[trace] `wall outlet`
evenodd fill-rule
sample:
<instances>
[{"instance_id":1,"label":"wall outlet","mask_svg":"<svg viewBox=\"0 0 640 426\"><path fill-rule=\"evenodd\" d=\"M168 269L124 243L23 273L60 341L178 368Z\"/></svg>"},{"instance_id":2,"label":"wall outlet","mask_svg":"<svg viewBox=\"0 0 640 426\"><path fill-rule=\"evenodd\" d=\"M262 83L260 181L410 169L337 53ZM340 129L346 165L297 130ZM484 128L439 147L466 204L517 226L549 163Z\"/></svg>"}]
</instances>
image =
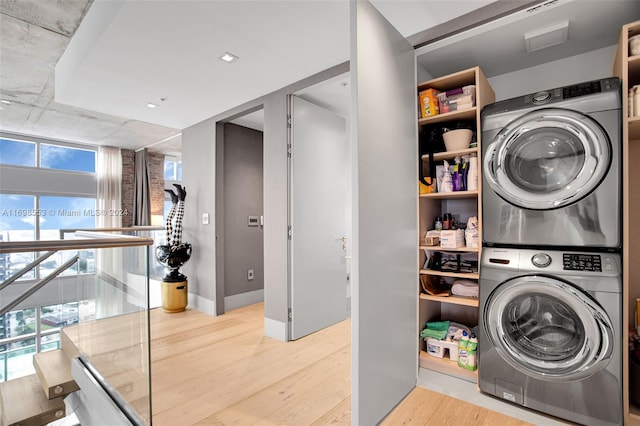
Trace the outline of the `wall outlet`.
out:
<instances>
[{"instance_id":1,"label":"wall outlet","mask_svg":"<svg viewBox=\"0 0 640 426\"><path fill-rule=\"evenodd\" d=\"M202 216L202 224L207 225L210 223L210 218L209 213L203 213Z\"/></svg>"},{"instance_id":2,"label":"wall outlet","mask_svg":"<svg viewBox=\"0 0 640 426\"><path fill-rule=\"evenodd\" d=\"M250 281L254 279L254 270L252 269L248 269L247 274L247 279Z\"/></svg>"}]
</instances>

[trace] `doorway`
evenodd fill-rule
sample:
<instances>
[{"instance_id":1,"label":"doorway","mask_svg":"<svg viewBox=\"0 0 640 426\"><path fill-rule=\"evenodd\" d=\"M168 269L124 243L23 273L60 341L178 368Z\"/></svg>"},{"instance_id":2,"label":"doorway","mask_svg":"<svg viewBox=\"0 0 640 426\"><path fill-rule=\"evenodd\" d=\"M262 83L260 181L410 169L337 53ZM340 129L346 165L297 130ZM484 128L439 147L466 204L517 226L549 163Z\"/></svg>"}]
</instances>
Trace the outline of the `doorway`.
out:
<instances>
[{"instance_id":1,"label":"doorway","mask_svg":"<svg viewBox=\"0 0 640 426\"><path fill-rule=\"evenodd\" d=\"M217 176L216 191L217 262L217 310L219 314L241 307L264 301L264 252L263 221L263 141L264 117L262 108L225 122L217 124L217 131L221 132L221 143L217 144L216 153Z\"/></svg>"},{"instance_id":2,"label":"doorway","mask_svg":"<svg viewBox=\"0 0 640 426\"><path fill-rule=\"evenodd\" d=\"M294 340L346 319L350 310L350 260L351 216L350 161L347 126L350 100L347 73L297 92L289 97L290 132L289 138L289 295L290 339Z\"/></svg>"}]
</instances>

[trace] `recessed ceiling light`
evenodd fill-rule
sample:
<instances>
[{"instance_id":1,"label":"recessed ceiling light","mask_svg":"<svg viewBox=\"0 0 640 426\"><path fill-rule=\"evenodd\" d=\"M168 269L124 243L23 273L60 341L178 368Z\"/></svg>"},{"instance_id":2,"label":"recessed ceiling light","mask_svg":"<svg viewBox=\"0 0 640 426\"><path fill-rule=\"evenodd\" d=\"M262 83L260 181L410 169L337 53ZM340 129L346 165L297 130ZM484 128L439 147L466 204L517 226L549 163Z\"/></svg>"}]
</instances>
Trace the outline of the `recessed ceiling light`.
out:
<instances>
[{"instance_id":1,"label":"recessed ceiling light","mask_svg":"<svg viewBox=\"0 0 640 426\"><path fill-rule=\"evenodd\" d=\"M152 103L148 103L145 105L149 108L156 108L157 106L157 105Z\"/></svg>"},{"instance_id":2,"label":"recessed ceiling light","mask_svg":"<svg viewBox=\"0 0 640 426\"><path fill-rule=\"evenodd\" d=\"M240 58L228 52L226 52L221 56L218 58L228 63L232 62Z\"/></svg>"},{"instance_id":3,"label":"recessed ceiling light","mask_svg":"<svg viewBox=\"0 0 640 426\"><path fill-rule=\"evenodd\" d=\"M12 103L12 102L8 100L4 99L2 99L1 98L0 103L7 105L13 104Z\"/></svg>"}]
</instances>

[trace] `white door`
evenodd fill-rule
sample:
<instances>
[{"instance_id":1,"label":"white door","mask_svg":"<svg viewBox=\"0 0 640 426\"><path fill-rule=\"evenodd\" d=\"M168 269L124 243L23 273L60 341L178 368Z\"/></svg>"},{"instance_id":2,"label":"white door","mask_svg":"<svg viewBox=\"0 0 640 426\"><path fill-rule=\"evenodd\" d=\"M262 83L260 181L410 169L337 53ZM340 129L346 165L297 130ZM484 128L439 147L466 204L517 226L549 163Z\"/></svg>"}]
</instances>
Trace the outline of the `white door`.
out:
<instances>
[{"instance_id":1,"label":"white door","mask_svg":"<svg viewBox=\"0 0 640 426\"><path fill-rule=\"evenodd\" d=\"M346 170L347 147L346 120L334 113L295 96L291 96L291 109L290 216L291 231L290 248L291 306L290 339L297 339L338 322L346 319L347 306L346 287L347 281L345 251L342 246L347 243L346 214L346 197L348 181Z\"/></svg>"},{"instance_id":2,"label":"white door","mask_svg":"<svg viewBox=\"0 0 640 426\"><path fill-rule=\"evenodd\" d=\"M378 423L414 388L417 380L418 364L418 180L416 163L418 156L416 67L414 48L368 1L352 1L351 6L351 84L352 110L350 115L353 177L352 352L352 425L373 425Z\"/></svg>"}]
</instances>

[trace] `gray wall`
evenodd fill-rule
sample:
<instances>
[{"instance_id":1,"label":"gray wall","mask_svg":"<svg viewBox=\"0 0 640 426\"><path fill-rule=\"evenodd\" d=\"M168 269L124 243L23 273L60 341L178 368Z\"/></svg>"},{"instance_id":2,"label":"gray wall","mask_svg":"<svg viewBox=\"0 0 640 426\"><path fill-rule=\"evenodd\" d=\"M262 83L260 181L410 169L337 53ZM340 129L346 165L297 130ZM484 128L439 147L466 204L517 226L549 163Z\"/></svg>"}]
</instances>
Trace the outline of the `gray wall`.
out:
<instances>
[{"instance_id":1,"label":"gray wall","mask_svg":"<svg viewBox=\"0 0 640 426\"><path fill-rule=\"evenodd\" d=\"M264 281L263 240L263 227L248 227L248 216L258 216L263 214L263 132L228 123L224 126L224 272L224 297L262 289ZM247 269L254 269L254 279L250 281L247 278Z\"/></svg>"},{"instance_id":2,"label":"gray wall","mask_svg":"<svg viewBox=\"0 0 640 426\"><path fill-rule=\"evenodd\" d=\"M194 254L191 261L185 265L184 271L190 277L190 291L205 299L205 304L216 303L216 226L215 209L216 159L216 122L228 121L264 106L263 176L264 180L264 248L265 318L287 325L288 300L287 261L287 95L309 86L349 71L349 63L343 63L272 93L239 106L188 128L183 131L182 138L183 184L190 190L191 198L190 203L185 211L184 236L193 244ZM210 225L201 225L201 215L206 212L211 214ZM215 313L215 307L210 309Z\"/></svg>"},{"instance_id":3,"label":"gray wall","mask_svg":"<svg viewBox=\"0 0 640 426\"><path fill-rule=\"evenodd\" d=\"M496 76L488 79L496 95L496 100L503 100L534 92L612 76L612 65L616 49L615 45L581 54L518 71Z\"/></svg>"}]
</instances>

